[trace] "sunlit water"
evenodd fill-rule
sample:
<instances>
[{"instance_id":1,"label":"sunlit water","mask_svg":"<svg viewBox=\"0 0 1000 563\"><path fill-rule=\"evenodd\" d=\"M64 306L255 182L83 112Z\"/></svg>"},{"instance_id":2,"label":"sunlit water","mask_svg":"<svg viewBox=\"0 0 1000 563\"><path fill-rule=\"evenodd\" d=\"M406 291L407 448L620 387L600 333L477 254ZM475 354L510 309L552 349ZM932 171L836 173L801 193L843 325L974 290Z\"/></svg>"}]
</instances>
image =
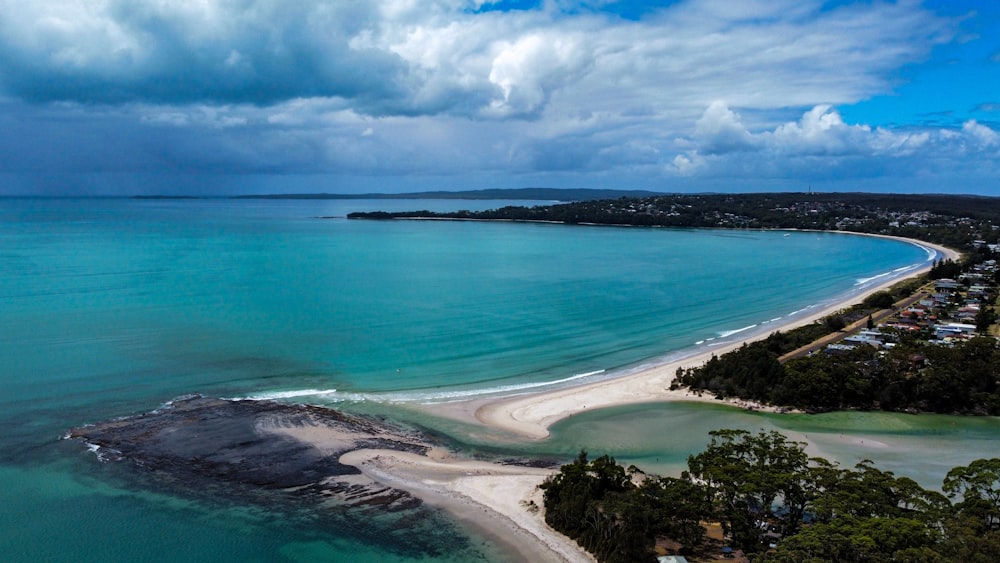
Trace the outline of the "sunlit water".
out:
<instances>
[{"instance_id":1,"label":"sunlit water","mask_svg":"<svg viewBox=\"0 0 1000 563\"><path fill-rule=\"evenodd\" d=\"M588 413L560 422L547 442L520 445L486 430L414 414L410 404L534 388L553 382L608 377L689 349L768 330L768 325L926 262L930 257L923 248L887 240L833 234L578 227L532 224L319 219L356 210L490 208L511 202L397 201L69 200L0 199L0 383L0 547L7 561L158 560L254 561L502 559L502 548L437 516L401 532L393 518L289 511L281 495L250 501L210 494L179 494L138 478L127 466L100 464L83 447L58 439L72 426L152 409L173 397L194 392L223 397L271 397L390 414L447 432L462 448L565 458L584 446L659 471L672 472L719 427L774 428L814 444L814 451L852 464L860 455L934 486L949 466L967 462L996 447L996 419L845 414L816 417L773 417L702 405L655 405Z\"/></svg>"}]
</instances>

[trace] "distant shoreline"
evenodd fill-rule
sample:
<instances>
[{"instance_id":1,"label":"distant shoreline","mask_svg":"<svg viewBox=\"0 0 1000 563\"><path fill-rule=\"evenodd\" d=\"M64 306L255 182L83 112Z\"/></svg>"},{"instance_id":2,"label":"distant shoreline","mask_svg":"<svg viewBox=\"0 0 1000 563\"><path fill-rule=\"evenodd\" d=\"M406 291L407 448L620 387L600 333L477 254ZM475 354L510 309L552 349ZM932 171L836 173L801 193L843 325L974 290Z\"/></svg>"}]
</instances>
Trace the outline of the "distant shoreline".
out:
<instances>
[{"instance_id":1,"label":"distant shoreline","mask_svg":"<svg viewBox=\"0 0 1000 563\"><path fill-rule=\"evenodd\" d=\"M585 188L498 188L490 189L447 191L442 190L396 193L370 193L354 194L325 193L253 194L205 196L165 195L143 195L123 196L135 199L251 199L284 200L414 200L424 199L457 200L500 200L523 201L550 201L563 202L587 200L615 199L623 197L633 197L637 198L673 195L668 193L642 190L591 189Z\"/></svg>"}]
</instances>

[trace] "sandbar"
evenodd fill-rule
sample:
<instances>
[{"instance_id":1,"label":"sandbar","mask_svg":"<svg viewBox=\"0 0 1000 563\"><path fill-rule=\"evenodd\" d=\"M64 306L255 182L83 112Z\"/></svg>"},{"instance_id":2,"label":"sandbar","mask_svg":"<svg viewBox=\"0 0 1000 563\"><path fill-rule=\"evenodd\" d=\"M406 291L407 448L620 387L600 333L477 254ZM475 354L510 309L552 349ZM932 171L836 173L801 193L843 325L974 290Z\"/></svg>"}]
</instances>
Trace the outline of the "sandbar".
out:
<instances>
[{"instance_id":1,"label":"sandbar","mask_svg":"<svg viewBox=\"0 0 1000 563\"><path fill-rule=\"evenodd\" d=\"M266 420L257 425L258 430L267 434L284 436L309 445L328 455L336 455L340 464L353 466L362 471L362 476L338 476L339 481L354 479L356 485L365 486L367 481L405 491L431 505L446 511L454 518L498 542L511 560L539 562L595 562L594 558L571 539L548 527L544 520L543 493L538 486L554 471L550 469L496 463L467 459L440 447L430 448L426 454L382 448L360 448L343 453L344 443L355 437L351 431L327 424L310 424L296 425Z\"/></svg>"},{"instance_id":2,"label":"sandbar","mask_svg":"<svg viewBox=\"0 0 1000 563\"><path fill-rule=\"evenodd\" d=\"M490 536L505 546L511 559L536 562L595 562L594 558L573 540L549 527L544 521L542 491L538 487L553 470L462 459L440 451L427 456L400 451L371 449L353 451L341 456L340 463L358 467L364 475L379 483L409 492L431 505L445 510L457 519Z\"/></svg>"}]
</instances>

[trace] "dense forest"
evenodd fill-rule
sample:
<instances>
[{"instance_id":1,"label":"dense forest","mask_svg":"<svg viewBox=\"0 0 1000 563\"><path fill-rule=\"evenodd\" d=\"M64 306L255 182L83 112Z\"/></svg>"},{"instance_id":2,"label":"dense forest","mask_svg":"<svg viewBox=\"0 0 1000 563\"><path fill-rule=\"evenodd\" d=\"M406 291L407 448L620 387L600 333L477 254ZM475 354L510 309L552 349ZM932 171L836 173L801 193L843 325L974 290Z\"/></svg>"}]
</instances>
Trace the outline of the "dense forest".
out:
<instances>
[{"instance_id":1,"label":"dense forest","mask_svg":"<svg viewBox=\"0 0 1000 563\"><path fill-rule=\"evenodd\" d=\"M818 354L781 363L770 341L780 334L767 339L746 344L734 352L712 358L702 367L680 370L674 384L708 392L720 398L737 397L763 403L793 407L812 412L853 408L897 411L1000 415L1000 352L993 337L976 337L951 347L926 345L906 337L894 348L883 352L867 345L838 355Z\"/></svg>"},{"instance_id":2,"label":"dense forest","mask_svg":"<svg viewBox=\"0 0 1000 563\"><path fill-rule=\"evenodd\" d=\"M968 248L972 232L992 243L1000 239L1000 198L968 196L919 195L852 193L763 193L759 194L732 194L666 195L578 201L570 203L529 207L510 206L492 210L437 213L427 211L352 213L347 216L354 219L391 219L424 218L477 220L546 221L576 224L755 229L767 228L841 230L916 238L959 248Z\"/></svg>"},{"instance_id":3,"label":"dense forest","mask_svg":"<svg viewBox=\"0 0 1000 563\"><path fill-rule=\"evenodd\" d=\"M688 468L679 478L648 476L633 466L626 468L607 455L589 461L586 451L543 484L546 522L576 541L603 562L654 562L654 546L667 545L694 558L713 559L726 548L740 550L762 562L991 562L1000 560L1000 459L984 459L950 470L941 486L944 494L924 489L911 479L880 470L867 460L848 470L821 458L807 458L803 445L775 432L753 434L742 430L713 431L707 450L688 458ZM720 543L706 535L706 525L720 524L725 540Z\"/></svg>"}]
</instances>

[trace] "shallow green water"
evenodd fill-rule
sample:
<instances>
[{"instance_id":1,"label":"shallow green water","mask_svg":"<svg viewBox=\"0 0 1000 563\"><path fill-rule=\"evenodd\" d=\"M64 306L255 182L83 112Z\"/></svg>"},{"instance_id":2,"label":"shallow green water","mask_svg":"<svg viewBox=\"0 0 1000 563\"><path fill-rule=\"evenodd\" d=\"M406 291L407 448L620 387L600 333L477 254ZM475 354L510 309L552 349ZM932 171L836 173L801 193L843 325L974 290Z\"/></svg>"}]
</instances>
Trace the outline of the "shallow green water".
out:
<instances>
[{"instance_id":1,"label":"shallow green water","mask_svg":"<svg viewBox=\"0 0 1000 563\"><path fill-rule=\"evenodd\" d=\"M685 467L687 456L703 450L710 438L709 431L722 428L744 429L752 432L776 430L795 440L808 443L807 452L813 456L823 457L849 468L863 459L870 459L881 469L911 477L927 488L940 489L943 477L951 468L984 457L995 457L1000 451L1000 419L993 417L958 417L939 415L914 415L891 413L840 412L816 415L758 413L726 406L694 403L672 403L630 406L580 414L553 425L551 443L558 445L558 451L572 451L584 448L596 454L609 453L624 461L655 473L676 474Z\"/></svg>"}]
</instances>

